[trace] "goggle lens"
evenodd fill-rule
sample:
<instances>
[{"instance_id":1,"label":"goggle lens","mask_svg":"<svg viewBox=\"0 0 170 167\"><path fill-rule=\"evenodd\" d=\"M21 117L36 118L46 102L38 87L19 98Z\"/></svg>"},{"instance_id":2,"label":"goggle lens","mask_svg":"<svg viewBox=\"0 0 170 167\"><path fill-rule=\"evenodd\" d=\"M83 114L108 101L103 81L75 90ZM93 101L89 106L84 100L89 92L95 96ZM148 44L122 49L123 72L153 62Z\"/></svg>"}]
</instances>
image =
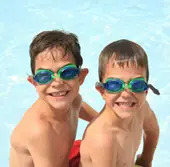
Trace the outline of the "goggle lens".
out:
<instances>
[{"instance_id":1,"label":"goggle lens","mask_svg":"<svg viewBox=\"0 0 170 167\"><path fill-rule=\"evenodd\" d=\"M70 80L76 77L79 73L79 69L75 67L70 67L68 68L67 68L60 72L60 78L62 78L64 80Z\"/></svg>"},{"instance_id":2,"label":"goggle lens","mask_svg":"<svg viewBox=\"0 0 170 167\"><path fill-rule=\"evenodd\" d=\"M115 79L111 80L111 78L109 81L108 79L104 85L104 88L110 92L114 92L115 93L120 92L123 88L123 84L121 80L113 80Z\"/></svg>"},{"instance_id":3,"label":"goggle lens","mask_svg":"<svg viewBox=\"0 0 170 167\"><path fill-rule=\"evenodd\" d=\"M136 79L137 80L133 80L129 83L131 86L131 90L134 92L144 92L146 89L147 91L148 85L144 80L140 80Z\"/></svg>"},{"instance_id":4,"label":"goggle lens","mask_svg":"<svg viewBox=\"0 0 170 167\"><path fill-rule=\"evenodd\" d=\"M67 65L58 70L57 75L58 76L54 76L54 72L53 72L49 70L44 69L40 70L38 70L34 76L33 75L34 80L40 84L46 84L52 81L55 77L59 77L64 80L70 80L74 78L80 73L80 69L75 66L76 65L70 64L68 65Z\"/></svg>"},{"instance_id":5,"label":"goggle lens","mask_svg":"<svg viewBox=\"0 0 170 167\"><path fill-rule=\"evenodd\" d=\"M35 81L41 84L45 84L49 83L52 79L52 74L53 76L52 72L51 72L47 70L41 70L39 71L38 71L34 77Z\"/></svg>"},{"instance_id":6,"label":"goggle lens","mask_svg":"<svg viewBox=\"0 0 170 167\"><path fill-rule=\"evenodd\" d=\"M125 85L127 84L123 81L119 79L110 78L109 77L103 85L106 90L110 93L117 93L123 91L126 87L128 88L133 92L134 92L138 93L143 92L148 89L148 85L145 81L144 78L136 78L131 80L127 85L127 86Z\"/></svg>"}]
</instances>

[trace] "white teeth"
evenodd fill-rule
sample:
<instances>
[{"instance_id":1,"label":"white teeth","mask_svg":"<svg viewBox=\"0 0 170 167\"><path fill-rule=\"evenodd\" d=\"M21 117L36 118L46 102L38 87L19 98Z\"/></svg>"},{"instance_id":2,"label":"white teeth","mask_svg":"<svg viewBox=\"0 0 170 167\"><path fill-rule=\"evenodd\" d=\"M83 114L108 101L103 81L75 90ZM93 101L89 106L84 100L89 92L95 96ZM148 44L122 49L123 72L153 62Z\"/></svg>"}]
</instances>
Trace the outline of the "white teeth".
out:
<instances>
[{"instance_id":1,"label":"white teeth","mask_svg":"<svg viewBox=\"0 0 170 167\"><path fill-rule=\"evenodd\" d=\"M62 96L66 95L66 92L60 92L59 95Z\"/></svg>"},{"instance_id":2,"label":"white teeth","mask_svg":"<svg viewBox=\"0 0 170 167\"><path fill-rule=\"evenodd\" d=\"M120 107L120 105L125 106L132 107L133 103L127 102L119 102L117 103Z\"/></svg>"},{"instance_id":3,"label":"white teeth","mask_svg":"<svg viewBox=\"0 0 170 167\"><path fill-rule=\"evenodd\" d=\"M51 93L52 96L62 96L66 95L67 92L65 91L61 91L63 92L59 92Z\"/></svg>"}]
</instances>

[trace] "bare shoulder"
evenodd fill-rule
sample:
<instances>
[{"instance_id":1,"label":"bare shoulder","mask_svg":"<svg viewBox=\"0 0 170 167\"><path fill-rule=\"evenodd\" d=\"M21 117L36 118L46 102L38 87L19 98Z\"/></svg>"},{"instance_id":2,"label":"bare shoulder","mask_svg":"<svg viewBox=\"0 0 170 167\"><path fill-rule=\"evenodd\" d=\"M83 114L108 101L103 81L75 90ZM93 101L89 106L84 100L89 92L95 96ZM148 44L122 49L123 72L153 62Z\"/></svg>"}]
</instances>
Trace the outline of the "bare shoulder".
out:
<instances>
[{"instance_id":1,"label":"bare shoulder","mask_svg":"<svg viewBox=\"0 0 170 167\"><path fill-rule=\"evenodd\" d=\"M20 121L16 126L12 132L10 140L12 146L14 147L18 147L20 146L25 147L26 142L27 140L27 136L29 136L30 128L30 127L27 120L27 112L25 112L24 115ZM32 124L32 118L30 121L30 124Z\"/></svg>"},{"instance_id":2,"label":"bare shoulder","mask_svg":"<svg viewBox=\"0 0 170 167\"><path fill-rule=\"evenodd\" d=\"M116 156L119 148L119 144L117 140L116 135L109 127L105 127L104 124L101 126L98 125L99 122L93 122L95 123L90 126L89 126L87 130L81 145L80 151L82 156L82 162L87 162L84 160L87 160L87 157L90 157L90 160L91 158L94 164L95 162L96 166L102 165L100 164L106 165L107 162L108 164L108 159L110 159L110 161L109 162L113 164L116 162Z\"/></svg>"},{"instance_id":3,"label":"bare shoulder","mask_svg":"<svg viewBox=\"0 0 170 167\"><path fill-rule=\"evenodd\" d=\"M154 113L151 108L148 102L146 101L143 106L142 108L142 112L144 115L144 119L148 119L153 116Z\"/></svg>"},{"instance_id":4,"label":"bare shoulder","mask_svg":"<svg viewBox=\"0 0 170 167\"><path fill-rule=\"evenodd\" d=\"M151 109L149 104L146 100L140 109L138 113L137 111L136 118L136 120L142 123L143 125L143 123L147 116L148 117L150 114Z\"/></svg>"},{"instance_id":5,"label":"bare shoulder","mask_svg":"<svg viewBox=\"0 0 170 167\"><path fill-rule=\"evenodd\" d=\"M84 136L84 140L88 143L93 147L100 147L100 148L104 146L105 147L109 147L114 143L112 142L117 142L116 135L116 128L114 128L110 123L109 125L109 121L105 119L103 115L99 115L93 122L89 124L85 132Z\"/></svg>"},{"instance_id":6,"label":"bare shoulder","mask_svg":"<svg viewBox=\"0 0 170 167\"><path fill-rule=\"evenodd\" d=\"M94 121L90 124L86 130L84 137L84 138L82 141L80 149L81 157L81 163L85 165L83 166L86 166L86 162L88 164L92 162L94 166L116 166L116 159L119 148L119 144L117 138L115 127L113 127L113 126L108 119L108 117L106 117L100 113Z\"/></svg>"},{"instance_id":7,"label":"bare shoulder","mask_svg":"<svg viewBox=\"0 0 170 167\"><path fill-rule=\"evenodd\" d=\"M62 140L61 137L59 139L58 131L54 128L57 127L54 123L52 124L50 120L47 119L41 114L37 112L38 110L42 109L42 105L38 107L34 107L27 111L24 115L22 119L16 127L12 133L11 138L11 146L12 146L11 150L16 150L12 153L11 154L11 161L15 158L13 153L17 153L20 157L24 159L23 161L24 163L28 160L32 162L31 157L34 161L34 165L37 166L61 166L60 162L64 161L56 158L62 157L57 155L59 151L62 155L66 155L68 151L68 147L67 143L68 139L64 136L65 140ZM60 144L66 140L66 144L64 145ZM60 146L63 146L61 150ZM64 152L62 149L64 148ZM63 156L63 160L65 157Z\"/></svg>"},{"instance_id":8,"label":"bare shoulder","mask_svg":"<svg viewBox=\"0 0 170 167\"><path fill-rule=\"evenodd\" d=\"M159 127L157 119L155 114L148 103L149 102L146 102L144 107L144 111L143 112L145 113L144 118L144 128L145 132L156 132L156 134L159 130Z\"/></svg>"},{"instance_id":9,"label":"bare shoulder","mask_svg":"<svg viewBox=\"0 0 170 167\"><path fill-rule=\"evenodd\" d=\"M22 119L21 120L14 129L11 135L10 141L12 146L14 147L18 147L27 148L29 141L35 138L45 132L46 134L49 126L47 122L43 121L40 116L39 116L33 112L33 108L32 108L25 112L25 113Z\"/></svg>"}]
</instances>

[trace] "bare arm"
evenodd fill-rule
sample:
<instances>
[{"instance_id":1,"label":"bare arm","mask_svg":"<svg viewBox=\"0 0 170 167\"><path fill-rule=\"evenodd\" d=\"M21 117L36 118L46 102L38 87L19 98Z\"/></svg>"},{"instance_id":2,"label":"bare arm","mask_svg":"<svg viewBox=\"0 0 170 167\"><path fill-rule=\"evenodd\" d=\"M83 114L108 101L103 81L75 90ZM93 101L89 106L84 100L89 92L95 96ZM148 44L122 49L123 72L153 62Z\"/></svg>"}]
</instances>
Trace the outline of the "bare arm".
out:
<instances>
[{"instance_id":1,"label":"bare arm","mask_svg":"<svg viewBox=\"0 0 170 167\"><path fill-rule=\"evenodd\" d=\"M82 101L82 98L80 94L79 93L73 102L73 107L74 109L79 111L79 118L83 119L84 120L89 122L94 118L96 117L98 113L90 106L85 102Z\"/></svg>"},{"instance_id":2,"label":"bare arm","mask_svg":"<svg viewBox=\"0 0 170 167\"><path fill-rule=\"evenodd\" d=\"M98 115L98 112L97 112L90 106L85 102L82 102L82 105L80 110L79 117L84 120L89 122Z\"/></svg>"},{"instance_id":3,"label":"bare arm","mask_svg":"<svg viewBox=\"0 0 170 167\"><path fill-rule=\"evenodd\" d=\"M158 142L159 134L159 126L156 117L154 113L149 106L147 102L146 104L146 112L144 120L144 145L142 154L138 156L136 163L136 164L141 165L145 167L151 167L152 165L153 156Z\"/></svg>"}]
</instances>

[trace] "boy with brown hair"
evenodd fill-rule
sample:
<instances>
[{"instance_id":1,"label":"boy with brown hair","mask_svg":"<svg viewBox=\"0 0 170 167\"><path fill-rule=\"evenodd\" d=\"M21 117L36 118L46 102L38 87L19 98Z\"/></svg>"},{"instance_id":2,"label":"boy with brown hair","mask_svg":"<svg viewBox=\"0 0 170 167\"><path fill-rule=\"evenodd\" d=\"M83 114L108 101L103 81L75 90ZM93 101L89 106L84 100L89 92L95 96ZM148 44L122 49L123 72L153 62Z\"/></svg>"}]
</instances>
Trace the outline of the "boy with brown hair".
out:
<instances>
[{"instance_id":1,"label":"boy with brown hair","mask_svg":"<svg viewBox=\"0 0 170 167\"><path fill-rule=\"evenodd\" d=\"M81 159L81 167L133 167L134 163L135 155L141 140L142 132L144 129L144 145L142 154L138 156L135 164L145 167L151 167L154 153L158 141L159 131L159 126L155 115L150 108L146 100L146 96L149 88L153 90L154 93L159 94L159 91L150 84L148 84L149 74L147 55L141 46L129 40L120 40L111 43L104 48L99 57L99 78L100 82L96 84L96 89L98 90L105 101L105 106L95 120L90 123L84 134L84 138L82 141L80 149Z\"/></svg>"},{"instance_id":2,"label":"boy with brown hair","mask_svg":"<svg viewBox=\"0 0 170 167\"><path fill-rule=\"evenodd\" d=\"M75 139L78 121L79 116L85 120L90 121L96 116L97 112L84 102L79 94L79 88L88 73L88 68L81 68L83 61L80 51L80 46L76 34L57 31L44 31L38 34L33 40L30 46L30 54L32 75L28 77L28 81L36 88L39 96L38 100L26 111L22 119L11 134L11 140L10 167L69 167L69 153Z\"/></svg>"}]
</instances>

